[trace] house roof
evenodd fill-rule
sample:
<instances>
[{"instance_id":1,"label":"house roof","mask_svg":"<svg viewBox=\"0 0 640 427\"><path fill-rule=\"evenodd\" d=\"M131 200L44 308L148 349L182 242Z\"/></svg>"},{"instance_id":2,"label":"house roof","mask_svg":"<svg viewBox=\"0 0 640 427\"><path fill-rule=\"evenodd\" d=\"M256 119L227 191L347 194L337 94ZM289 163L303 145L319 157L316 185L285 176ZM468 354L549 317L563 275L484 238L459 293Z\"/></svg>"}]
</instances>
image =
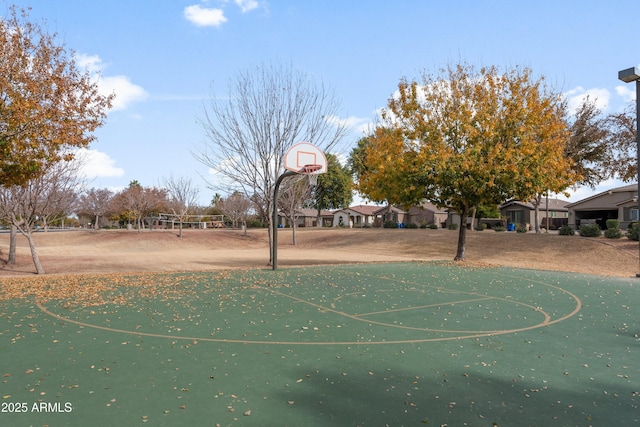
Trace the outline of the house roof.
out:
<instances>
[{"instance_id":1,"label":"house roof","mask_svg":"<svg viewBox=\"0 0 640 427\"><path fill-rule=\"evenodd\" d=\"M442 209L437 207L437 206L430 202L426 201L417 206L413 206L409 209L409 213L415 214L416 212L425 211L429 211L435 213L447 213L447 209Z\"/></svg>"},{"instance_id":2,"label":"house roof","mask_svg":"<svg viewBox=\"0 0 640 427\"><path fill-rule=\"evenodd\" d=\"M623 186L611 189L598 193L594 195L575 202L571 203L567 205L568 208L572 208L580 204L603 196L608 195L615 193L629 192L633 192L637 195L638 184L632 184Z\"/></svg>"},{"instance_id":3,"label":"house roof","mask_svg":"<svg viewBox=\"0 0 640 427\"><path fill-rule=\"evenodd\" d=\"M569 202L564 200L553 198L548 198L548 207L550 211L556 211L567 212L568 210ZM529 202L525 202L517 200L510 200L501 205L499 208L501 210L511 206L519 206L534 210L535 208L534 204L530 200ZM543 199L539 207L540 210L546 210L547 206L546 199Z\"/></svg>"},{"instance_id":4,"label":"house roof","mask_svg":"<svg viewBox=\"0 0 640 427\"><path fill-rule=\"evenodd\" d=\"M344 211L348 210L367 216L372 216L380 207L381 206L371 205L357 205L355 206L351 206L348 208L343 209Z\"/></svg>"},{"instance_id":5,"label":"house roof","mask_svg":"<svg viewBox=\"0 0 640 427\"><path fill-rule=\"evenodd\" d=\"M389 208L388 206L377 206L375 211L374 214L383 214L388 212ZM391 212L396 213L405 213L405 211L395 206L391 206Z\"/></svg>"}]
</instances>

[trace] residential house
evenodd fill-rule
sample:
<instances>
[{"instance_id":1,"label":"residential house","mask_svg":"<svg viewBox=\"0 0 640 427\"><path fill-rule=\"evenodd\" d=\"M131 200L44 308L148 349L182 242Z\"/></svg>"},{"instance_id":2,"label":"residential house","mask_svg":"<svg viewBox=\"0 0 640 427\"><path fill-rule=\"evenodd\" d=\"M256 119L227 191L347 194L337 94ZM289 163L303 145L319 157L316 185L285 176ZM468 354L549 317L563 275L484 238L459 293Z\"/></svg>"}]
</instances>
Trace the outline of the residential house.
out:
<instances>
[{"instance_id":1,"label":"residential house","mask_svg":"<svg viewBox=\"0 0 640 427\"><path fill-rule=\"evenodd\" d=\"M448 214L446 209L441 209L429 202L424 202L420 205L411 207L407 213L408 216L407 223L413 223L419 226L423 224L435 224L439 227L443 227L443 224L446 223Z\"/></svg>"},{"instance_id":2,"label":"residential house","mask_svg":"<svg viewBox=\"0 0 640 427\"><path fill-rule=\"evenodd\" d=\"M622 230L628 228L629 223L638 220L638 184L632 184L626 186L615 188L567 205L568 211L568 225L576 229L582 225L595 223L599 225L601 229L606 229L606 219L619 219Z\"/></svg>"},{"instance_id":3,"label":"residential house","mask_svg":"<svg viewBox=\"0 0 640 427\"><path fill-rule=\"evenodd\" d=\"M395 206L375 206L376 210L374 211L375 219L375 226L382 226L385 222L390 221L395 222L400 225L405 224L408 218L408 214L403 210Z\"/></svg>"},{"instance_id":4,"label":"residential house","mask_svg":"<svg viewBox=\"0 0 640 427\"><path fill-rule=\"evenodd\" d=\"M375 216L375 212L381 207L372 205L357 205L342 209L333 212L333 226L335 227L339 226L350 227L370 227L374 225Z\"/></svg>"},{"instance_id":5,"label":"residential house","mask_svg":"<svg viewBox=\"0 0 640 427\"><path fill-rule=\"evenodd\" d=\"M318 213L317 209L297 209L296 226L299 227L318 227ZM323 227L331 227L333 223L333 211L321 210L320 216ZM279 214L279 225L290 228L291 224L290 220Z\"/></svg>"},{"instance_id":6,"label":"residential house","mask_svg":"<svg viewBox=\"0 0 640 427\"><path fill-rule=\"evenodd\" d=\"M545 228L549 217L549 229L556 229L567 224L568 220L569 212L568 206L570 202L554 198L543 198L539 207L539 213L540 227ZM501 205L499 209L501 217L506 217L509 224L524 225L530 227L535 227L535 207L533 203L514 200L510 200Z\"/></svg>"}]
</instances>

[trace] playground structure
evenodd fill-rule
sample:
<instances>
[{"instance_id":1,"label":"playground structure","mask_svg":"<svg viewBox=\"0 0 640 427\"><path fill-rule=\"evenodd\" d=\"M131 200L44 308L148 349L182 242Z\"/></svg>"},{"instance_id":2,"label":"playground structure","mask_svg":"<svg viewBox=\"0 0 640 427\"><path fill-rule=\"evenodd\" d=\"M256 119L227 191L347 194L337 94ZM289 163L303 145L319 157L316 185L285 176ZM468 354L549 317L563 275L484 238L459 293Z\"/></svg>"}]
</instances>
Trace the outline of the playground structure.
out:
<instances>
[{"instance_id":1,"label":"playground structure","mask_svg":"<svg viewBox=\"0 0 640 427\"><path fill-rule=\"evenodd\" d=\"M168 213L160 213L156 216L152 216L148 218L151 228L155 228L174 229L180 226L181 222L183 228L194 228L198 229L217 228L229 228L229 225L224 222L224 215L180 215Z\"/></svg>"}]
</instances>

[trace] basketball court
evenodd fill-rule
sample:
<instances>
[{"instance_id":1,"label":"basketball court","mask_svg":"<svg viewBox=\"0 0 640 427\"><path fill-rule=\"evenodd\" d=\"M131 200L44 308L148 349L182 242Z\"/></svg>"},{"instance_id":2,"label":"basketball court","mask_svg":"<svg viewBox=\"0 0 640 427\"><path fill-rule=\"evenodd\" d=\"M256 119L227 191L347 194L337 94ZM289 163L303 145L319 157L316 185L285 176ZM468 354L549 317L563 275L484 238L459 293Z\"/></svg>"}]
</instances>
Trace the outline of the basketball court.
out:
<instances>
[{"instance_id":1,"label":"basketball court","mask_svg":"<svg viewBox=\"0 0 640 427\"><path fill-rule=\"evenodd\" d=\"M466 266L443 263L403 263L160 275L146 275L137 287L134 274L101 296L108 304L85 304L75 300L12 301L0 303L0 362L3 378L0 389L4 411L0 416L6 425L248 425L259 426L392 425L589 425L632 424L638 422L638 330L634 309L640 302L635 281L560 273ZM34 411L34 406L43 402L56 412ZM26 403L28 410L16 413L14 403Z\"/></svg>"}]
</instances>

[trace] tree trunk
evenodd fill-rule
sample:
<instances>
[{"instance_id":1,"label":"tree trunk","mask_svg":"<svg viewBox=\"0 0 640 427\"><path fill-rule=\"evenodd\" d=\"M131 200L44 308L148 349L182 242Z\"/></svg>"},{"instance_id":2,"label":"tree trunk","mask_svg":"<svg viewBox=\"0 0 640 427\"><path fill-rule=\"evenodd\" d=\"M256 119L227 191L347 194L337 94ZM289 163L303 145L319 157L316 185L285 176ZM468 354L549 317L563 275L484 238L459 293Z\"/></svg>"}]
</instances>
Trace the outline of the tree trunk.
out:
<instances>
[{"instance_id":1,"label":"tree trunk","mask_svg":"<svg viewBox=\"0 0 640 427\"><path fill-rule=\"evenodd\" d=\"M17 234L17 228L15 225L11 225L10 234L10 242L8 258L7 264L11 265L16 263L16 256Z\"/></svg>"},{"instance_id":2,"label":"tree trunk","mask_svg":"<svg viewBox=\"0 0 640 427\"><path fill-rule=\"evenodd\" d=\"M94 228L96 230L98 230L98 224L99 216L97 213L95 217Z\"/></svg>"},{"instance_id":3,"label":"tree trunk","mask_svg":"<svg viewBox=\"0 0 640 427\"><path fill-rule=\"evenodd\" d=\"M457 252L454 261L461 261L465 260L466 238L466 223L469 212L469 207L465 205L460 213L460 224L458 238Z\"/></svg>"},{"instance_id":4,"label":"tree trunk","mask_svg":"<svg viewBox=\"0 0 640 427\"><path fill-rule=\"evenodd\" d=\"M471 230L474 231L475 231L475 222L477 210L477 207L474 206L472 209L471 219L472 217L471 224Z\"/></svg>"},{"instance_id":5,"label":"tree trunk","mask_svg":"<svg viewBox=\"0 0 640 427\"><path fill-rule=\"evenodd\" d=\"M183 236L182 231L183 229L183 225L182 220L180 220L179 225L179 238L182 238Z\"/></svg>"},{"instance_id":6,"label":"tree trunk","mask_svg":"<svg viewBox=\"0 0 640 427\"><path fill-rule=\"evenodd\" d=\"M540 228L539 213L539 207L541 203L541 201L542 195L536 195L535 199L534 200L534 212L535 230L536 234L540 234L541 232Z\"/></svg>"},{"instance_id":7,"label":"tree trunk","mask_svg":"<svg viewBox=\"0 0 640 427\"><path fill-rule=\"evenodd\" d=\"M35 242L33 241L33 237L30 231L26 231L28 232L24 233L28 241L31 252L33 262L36 269L36 273L39 274L44 274L45 272L40 262L38 255L37 250L35 246Z\"/></svg>"},{"instance_id":8,"label":"tree trunk","mask_svg":"<svg viewBox=\"0 0 640 427\"><path fill-rule=\"evenodd\" d=\"M292 220L292 243L294 247L297 243L296 236L296 231L297 227L295 217Z\"/></svg>"}]
</instances>

